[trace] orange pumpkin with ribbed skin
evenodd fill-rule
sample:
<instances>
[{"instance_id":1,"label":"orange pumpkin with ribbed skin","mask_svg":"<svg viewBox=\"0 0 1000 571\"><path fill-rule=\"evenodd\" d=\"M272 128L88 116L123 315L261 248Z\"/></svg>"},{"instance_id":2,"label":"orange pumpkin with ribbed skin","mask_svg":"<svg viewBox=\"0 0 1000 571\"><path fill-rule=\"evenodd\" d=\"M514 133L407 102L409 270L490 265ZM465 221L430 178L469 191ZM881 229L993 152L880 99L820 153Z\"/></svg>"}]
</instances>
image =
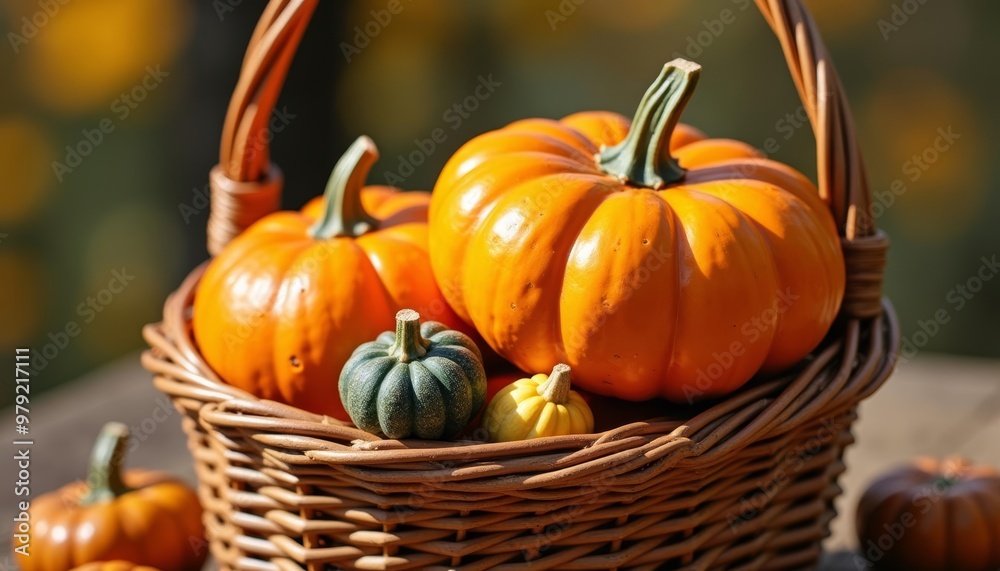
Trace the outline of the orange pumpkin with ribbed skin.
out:
<instances>
[{"instance_id":1,"label":"orange pumpkin with ribbed skin","mask_svg":"<svg viewBox=\"0 0 1000 571\"><path fill-rule=\"evenodd\" d=\"M129 428L123 424L112 422L104 427L94 447L87 482L75 482L32 501L29 512L32 528L28 555L16 552L16 559L21 571L65 571L94 562L122 560L132 562L130 566L149 566L165 571L184 571L201 568L207 556L201 507L194 491L168 474L143 470L122 471L121 467L129 439ZM15 536L14 547L19 546Z\"/></svg>"},{"instance_id":2,"label":"orange pumpkin with ribbed skin","mask_svg":"<svg viewBox=\"0 0 1000 571\"><path fill-rule=\"evenodd\" d=\"M426 212L430 196L424 192L401 192L389 187L363 187L365 178L378 153L372 141L365 136L356 141L336 166L324 197L312 202L301 211L278 212L260 220L235 239L210 263L197 288L193 311L194 336L206 361L224 381L258 396L348 421L336 385L342 367L357 346L393 326L396 312L405 307L456 329L472 332L445 303L431 273L427 252Z\"/></svg>"},{"instance_id":3,"label":"orange pumpkin with ribbed skin","mask_svg":"<svg viewBox=\"0 0 1000 571\"><path fill-rule=\"evenodd\" d=\"M859 500L856 515L856 526L859 542L859 552L879 569L898 571L994 571L1000 568L1000 472L989 466L976 466L961 458L938 459L922 457L907 465L888 471L871 484Z\"/></svg>"},{"instance_id":4,"label":"orange pumpkin with ribbed skin","mask_svg":"<svg viewBox=\"0 0 1000 571\"><path fill-rule=\"evenodd\" d=\"M633 122L612 113L582 113L559 120L527 119L478 137L460 148L444 167L433 192L430 210L430 252L433 271L452 308L477 329L492 349L524 371L548 370L561 361L574 368L574 385L596 393L636 401L660 396L679 402L727 394L759 372L781 371L800 360L819 344L836 317L844 292L845 270L837 231L830 212L811 181L790 167L764 158L756 150L739 141L712 139L676 123L701 71L696 65L680 60L668 64L644 97Z\"/></svg>"}]
</instances>

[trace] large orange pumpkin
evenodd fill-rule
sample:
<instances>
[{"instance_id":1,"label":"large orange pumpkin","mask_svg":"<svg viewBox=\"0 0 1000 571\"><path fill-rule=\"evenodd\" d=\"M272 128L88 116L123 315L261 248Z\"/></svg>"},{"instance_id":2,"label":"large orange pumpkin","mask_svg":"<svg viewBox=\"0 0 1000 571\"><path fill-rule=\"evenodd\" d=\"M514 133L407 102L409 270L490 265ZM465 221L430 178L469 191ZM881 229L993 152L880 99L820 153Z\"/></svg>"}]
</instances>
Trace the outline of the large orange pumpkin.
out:
<instances>
[{"instance_id":1,"label":"large orange pumpkin","mask_svg":"<svg viewBox=\"0 0 1000 571\"><path fill-rule=\"evenodd\" d=\"M342 366L358 345L393 327L395 313L405 307L416 309L428 319L469 331L444 301L432 275L427 254L426 212L430 197L424 192L399 192L391 187L363 187L365 179L378 154L370 138L359 137L334 168L325 196L308 204L301 212L279 212L263 218L230 243L209 265L197 288L193 311L194 336L207 363L227 382L256 395L345 420L349 419L339 399L337 382Z\"/></svg>"},{"instance_id":2,"label":"large orange pumpkin","mask_svg":"<svg viewBox=\"0 0 1000 571\"><path fill-rule=\"evenodd\" d=\"M764 158L741 141L705 138L699 131L676 124L701 72L697 65L679 59L667 65L643 98L633 122L613 113L582 113L559 120L527 119L478 137L461 147L445 166L434 189L430 210L431 266L447 299L461 317L474 325L492 348L524 371L548 370L561 361L573 367L575 385L593 392L635 401L659 396L683 402L732 392L759 371L780 371L797 362L818 345L837 315L844 291L845 271L837 230L828 209L810 180L790 167Z\"/></svg>"}]
</instances>

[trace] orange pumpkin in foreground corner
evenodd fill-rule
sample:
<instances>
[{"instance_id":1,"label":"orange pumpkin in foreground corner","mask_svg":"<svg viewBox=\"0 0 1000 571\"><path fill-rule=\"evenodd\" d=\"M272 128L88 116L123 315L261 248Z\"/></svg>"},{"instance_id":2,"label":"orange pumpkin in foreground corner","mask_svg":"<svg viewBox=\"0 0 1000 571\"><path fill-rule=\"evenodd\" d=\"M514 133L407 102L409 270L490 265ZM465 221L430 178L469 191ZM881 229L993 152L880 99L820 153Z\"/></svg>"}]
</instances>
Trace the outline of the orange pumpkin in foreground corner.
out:
<instances>
[{"instance_id":1,"label":"orange pumpkin in foreground corner","mask_svg":"<svg viewBox=\"0 0 1000 571\"><path fill-rule=\"evenodd\" d=\"M401 192L389 187L363 187L365 179L378 154L372 140L361 136L336 164L324 197L308 204L301 212L285 211L266 216L237 237L212 261L198 285L193 310L194 336L207 362L224 381L266 399L282 402L316 413L349 419L340 401L336 382L342 367L357 346L394 327L396 312L405 307L414 308L428 319L471 333L445 302L433 278L428 260L426 214L429 197L425 192Z\"/></svg>"},{"instance_id":2,"label":"orange pumpkin in foreground corner","mask_svg":"<svg viewBox=\"0 0 1000 571\"><path fill-rule=\"evenodd\" d=\"M581 113L558 121L530 118L478 137L461 147L445 166L433 192L430 213L430 256L435 275L455 312L474 325L493 350L525 371L549 370L562 361L573 367L576 387L629 400L644 400L659 396L679 402L725 394L741 386L758 371L780 371L799 361L820 343L837 314L844 293L845 271L837 230L830 213L811 181L790 167L764 158L746 143L708 138L676 122L699 77L699 66L679 59L667 65L644 97L633 122L613 113Z\"/></svg>"},{"instance_id":3,"label":"orange pumpkin in foreground corner","mask_svg":"<svg viewBox=\"0 0 1000 571\"><path fill-rule=\"evenodd\" d=\"M941 461L931 458L918 458L911 464L889 471L872 483L859 501L856 517L860 553L879 569L906 571L994 571L1000 568L1000 474L989 466L974 466L965 460L956 458Z\"/></svg>"},{"instance_id":4,"label":"orange pumpkin in foreground corner","mask_svg":"<svg viewBox=\"0 0 1000 571\"><path fill-rule=\"evenodd\" d=\"M121 468L129 437L129 427L112 421L103 428L93 450L87 482L75 482L32 502L29 513L32 524L30 551L28 557L16 552L16 559L21 571L65 571L93 562L122 560L167 571L186 571L200 568L207 557L201 506L194 491L168 474L135 469L124 473Z\"/></svg>"}]
</instances>

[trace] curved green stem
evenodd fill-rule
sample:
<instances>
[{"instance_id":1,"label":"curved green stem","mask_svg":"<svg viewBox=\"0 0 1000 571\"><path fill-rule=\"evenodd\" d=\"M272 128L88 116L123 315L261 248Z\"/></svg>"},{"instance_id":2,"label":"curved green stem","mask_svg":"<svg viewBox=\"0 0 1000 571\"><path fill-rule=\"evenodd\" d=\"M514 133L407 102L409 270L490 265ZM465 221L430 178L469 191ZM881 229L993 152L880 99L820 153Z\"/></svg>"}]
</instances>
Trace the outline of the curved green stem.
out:
<instances>
[{"instance_id":1,"label":"curved green stem","mask_svg":"<svg viewBox=\"0 0 1000 571\"><path fill-rule=\"evenodd\" d=\"M108 502L130 491L129 487L125 484L122 475L122 467L130 435L129 428L124 424L117 422L109 422L102 429L95 443L90 460L88 477L89 491L81 501L81 505L87 505Z\"/></svg>"},{"instance_id":2,"label":"curved green stem","mask_svg":"<svg viewBox=\"0 0 1000 571\"><path fill-rule=\"evenodd\" d=\"M389 355L396 358L401 362L406 363L418 359L426 354L430 342L422 336L420 329L420 316L415 310L403 309L396 314L396 329L395 342L389 350Z\"/></svg>"},{"instance_id":3,"label":"curved green stem","mask_svg":"<svg viewBox=\"0 0 1000 571\"><path fill-rule=\"evenodd\" d=\"M372 140L366 136L360 136L348 149L336 164L328 181L324 195L326 206L323 214L309 230L309 234L316 239L329 239L337 237L356 237L376 229L379 223L364 210L361 200L361 193L370 170L379 157L377 148Z\"/></svg>"},{"instance_id":4,"label":"curved green stem","mask_svg":"<svg viewBox=\"0 0 1000 571\"><path fill-rule=\"evenodd\" d=\"M633 185L655 189L660 189L667 185L678 182L684 178L685 171L669 153L669 141L682 113L694 90L700 76L701 66L680 58L666 64L660 74L646 92L639 105L628 134L619 144L601 150L597 157L598 165L601 170Z\"/></svg>"},{"instance_id":5,"label":"curved green stem","mask_svg":"<svg viewBox=\"0 0 1000 571\"><path fill-rule=\"evenodd\" d=\"M538 388L538 392L546 401L557 404L565 404L569 399L571 387L570 373L572 369L567 365L561 363L554 366L552 371L548 378Z\"/></svg>"}]
</instances>

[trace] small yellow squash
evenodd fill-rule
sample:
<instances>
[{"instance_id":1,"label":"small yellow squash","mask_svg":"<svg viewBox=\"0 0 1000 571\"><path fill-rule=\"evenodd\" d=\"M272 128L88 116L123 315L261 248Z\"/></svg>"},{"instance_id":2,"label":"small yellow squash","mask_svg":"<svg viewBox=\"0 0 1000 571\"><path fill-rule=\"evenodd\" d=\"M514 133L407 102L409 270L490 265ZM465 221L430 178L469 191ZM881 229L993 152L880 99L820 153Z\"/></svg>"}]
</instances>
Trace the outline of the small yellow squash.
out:
<instances>
[{"instance_id":1,"label":"small yellow squash","mask_svg":"<svg viewBox=\"0 0 1000 571\"><path fill-rule=\"evenodd\" d=\"M594 427L594 417L588 405L580 394L571 390L570 367L564 364L556 364L550 375L540 374L518 380L501 390L490 402L484 414L482 426L487 430L492 442L505 442L553 436L591 433Z\"/></svg>"}]
</instances>

